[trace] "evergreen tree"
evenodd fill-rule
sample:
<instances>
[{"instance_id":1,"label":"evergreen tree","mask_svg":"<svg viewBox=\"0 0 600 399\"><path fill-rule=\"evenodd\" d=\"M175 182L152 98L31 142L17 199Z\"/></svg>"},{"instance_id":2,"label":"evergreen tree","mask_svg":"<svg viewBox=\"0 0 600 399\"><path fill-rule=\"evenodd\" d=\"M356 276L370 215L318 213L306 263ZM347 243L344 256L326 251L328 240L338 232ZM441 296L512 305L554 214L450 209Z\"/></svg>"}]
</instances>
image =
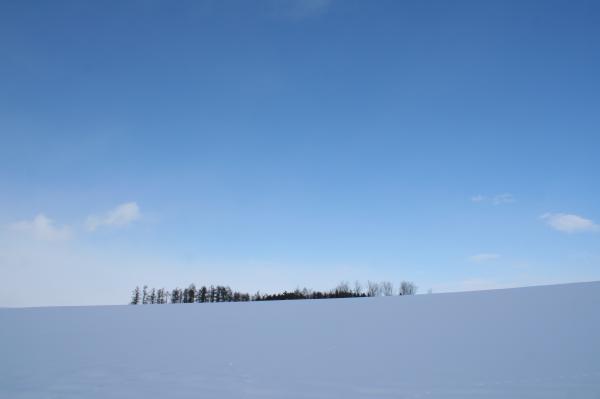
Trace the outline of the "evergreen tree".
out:
<instances>
[{"instance_id":1,"label":"evergreen tree","mask_svg":"<svg viewBox=\"0 0 600 399\"><path fill-rule=\"evenodd\" d=\"M198 291L197 300L199 303L203 303L207 301L207 290L206 286L202 286Z\"/></svg>"},{"instance_id":2,"label":"evergreen tree","mask_svg":"<svg viewBox=\"0 0 600 399\"><path fill-rule=\"evenodd\" d=\"M148 304L148 300L149 298L148 293L148 289L147 285L145 285L143 286L142 299L142 304Z\"/></svg>"},{"instance_id":3,"label":"evergreen tree","mask_svg":"<svg viewBox=\"0 0 600 399\"><path fill-rule=\"evenodd\" d=\"M135 286L137 287L133 290L130 304L134 305L138 305L140 302L140 290L139 286Z\"/></svg>"},{"instance_id":4,"label":"evergreen tree","mask_svg":"<svg viewBox=\"0 0 600 399\"><path fill-rule=\"evenodd\" d=\"M214 301L215 303L216 295L216 291L214 286L212 284L209 289L209 302L213 303Z\"/></svg>"},{"instance_id":5,"label":"evergreen tree","mask_svg":"<svg viewBox=\"0 0 600 399\"><path fill-rule=\"evenodd\" d=\"M187 291L187 303L194 303L196 299L196 297L197 291L195 286L192 282L188 288Z\"/></svg>"},{"instance_id":6,"label":"evergreen tree","mask_svg":"<svg viewBox=\"0 0 600 399\"><path fill-rule=\"evenodd\" d=\"M180 303L181 299L180 290L179 288L176 288L172 290L171 297L171 303L175 304L176 303Z\"/></svg>"}]
</instances>

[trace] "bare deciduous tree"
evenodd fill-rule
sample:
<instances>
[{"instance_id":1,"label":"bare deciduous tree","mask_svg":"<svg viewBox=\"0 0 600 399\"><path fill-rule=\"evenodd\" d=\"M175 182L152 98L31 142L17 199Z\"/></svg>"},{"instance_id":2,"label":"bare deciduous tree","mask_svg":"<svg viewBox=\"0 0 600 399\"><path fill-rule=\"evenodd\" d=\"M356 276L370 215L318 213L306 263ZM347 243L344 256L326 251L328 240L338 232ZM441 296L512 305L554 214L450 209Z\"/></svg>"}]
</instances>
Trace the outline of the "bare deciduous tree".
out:
<instances>
[{"instance_id":1,"label":"bare deciduous tree","mask_svg":"<svg viewBox=\"0 0 600 399\"><path fill-rule=\"evenodd\" d=\"M416 294L417 290L417 286L413 283L412 282L402 281L400 285L399 294L400 295L412 295Z\"/></svg>"},{"instance_id":2,"label":"bare deciduous tree","mask_svg":"<svg viewBox=\"0 0 600 399\"><path fill-rule=\"evenodd\" d=\"M363 288L361 284L357 279L354 284L354 293L356 296L360 296L362 294L362 290Z\"/></svg>"},{"instance_id":3,"label":"bare deciduous tree","mask_svg":"<svg viewBox=\"0 0 600 399\"><path fill-rule=\"evenodd\" d=\"M368 281L367 284L367 296L372 297L380 295L380 287L378 283L376 282Z\"/></svg>"},{"instance_id":4,"label":"bare deciduous tree","mask_svg":"<svg viewBox=\"0 0 600 399\"><path fill-rule=\"evenodd\" d=\"M350 292L349 283L345 281L341 281L337 286L335 289L336 291L341 292Z\"/></svg>"},{"instance_id":5,"label":"bare deciduous tree","mask_svg":"<svg viewBox=\"0 0 600 399\"><path fill-rule=\"evenodd\" d=\"M392 296L393 294L393 285L392 283L388 281L383 281L385 282L381 282L380 286L382 295L387 296Z\"/></svg>"}]
</instances>

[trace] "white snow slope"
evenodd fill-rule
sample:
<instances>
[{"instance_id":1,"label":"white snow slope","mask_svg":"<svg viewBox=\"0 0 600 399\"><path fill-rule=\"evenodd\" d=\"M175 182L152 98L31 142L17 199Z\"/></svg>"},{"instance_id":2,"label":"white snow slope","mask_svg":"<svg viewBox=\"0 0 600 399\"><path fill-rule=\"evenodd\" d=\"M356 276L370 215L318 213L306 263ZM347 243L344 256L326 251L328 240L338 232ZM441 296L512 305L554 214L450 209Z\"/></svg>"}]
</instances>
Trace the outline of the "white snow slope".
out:
<instances>
[{"instance_id":1,"label":"white snow slope","mask_svg":"<svg viewBox=\"0 0 600 399\"><path fill-rule=\"evenodd\" d=\"M208 304L0 309L0 399L36 398L352 398L593 398L600 399L600 282L479 292L357 299Z\"/></svg>"}]
</instances>

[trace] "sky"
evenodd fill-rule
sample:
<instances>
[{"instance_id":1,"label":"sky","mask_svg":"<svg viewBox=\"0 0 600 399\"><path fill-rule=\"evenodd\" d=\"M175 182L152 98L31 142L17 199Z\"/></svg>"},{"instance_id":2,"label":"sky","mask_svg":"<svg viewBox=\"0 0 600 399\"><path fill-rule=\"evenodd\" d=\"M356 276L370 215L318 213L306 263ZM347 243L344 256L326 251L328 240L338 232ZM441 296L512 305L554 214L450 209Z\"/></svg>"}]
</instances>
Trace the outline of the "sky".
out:
<instances>
[{"instance_id":1,"label":"sky","mask_svg":"<svg viewBox=\"0 0 600 399\"><path fill-rule=\"evenodd\" d=\"M170 1L59 1L0 1L0 306L123 304L136 284L172 288L196 284L224 284L246 292L270 292L303 287L328 290L341 281L414 281L422 292L444 292L600 280L600 3L591 1L358 1L354 0Z\"/></svg>"}]
</instances>

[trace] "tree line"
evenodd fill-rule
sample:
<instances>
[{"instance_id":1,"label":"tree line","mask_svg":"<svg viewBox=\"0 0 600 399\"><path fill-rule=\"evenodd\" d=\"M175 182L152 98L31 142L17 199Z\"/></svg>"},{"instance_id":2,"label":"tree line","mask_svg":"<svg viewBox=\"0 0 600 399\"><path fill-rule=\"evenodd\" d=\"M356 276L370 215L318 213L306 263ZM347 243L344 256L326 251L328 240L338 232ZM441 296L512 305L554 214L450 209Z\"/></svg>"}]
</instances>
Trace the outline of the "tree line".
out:
<instances>
[{"instance_id":1,"label":"tree line","mask_svg":"<svg viewBox=\"0 0 600 399\"><path fill-rule=\"evenodd\" d=\"M232 290L229 286L213 285L207 286L203 285L197 288L195 284L190 284L186 289L176 288L172 290L151 288L144 284L141 290L138 285L132 292L130 304L135 305L158 304L236 302L310 299L347 298L370 297L400 295L415 295L418 287L412 282L402 281L396 290L391 282L387 281L379 282L368 281L365 286L357 280L352 288L348 282L342 282L330 291L314 291L306 288L272 294L262 294L258 292L253 295Z\"/></svg>"}]
</instances>

